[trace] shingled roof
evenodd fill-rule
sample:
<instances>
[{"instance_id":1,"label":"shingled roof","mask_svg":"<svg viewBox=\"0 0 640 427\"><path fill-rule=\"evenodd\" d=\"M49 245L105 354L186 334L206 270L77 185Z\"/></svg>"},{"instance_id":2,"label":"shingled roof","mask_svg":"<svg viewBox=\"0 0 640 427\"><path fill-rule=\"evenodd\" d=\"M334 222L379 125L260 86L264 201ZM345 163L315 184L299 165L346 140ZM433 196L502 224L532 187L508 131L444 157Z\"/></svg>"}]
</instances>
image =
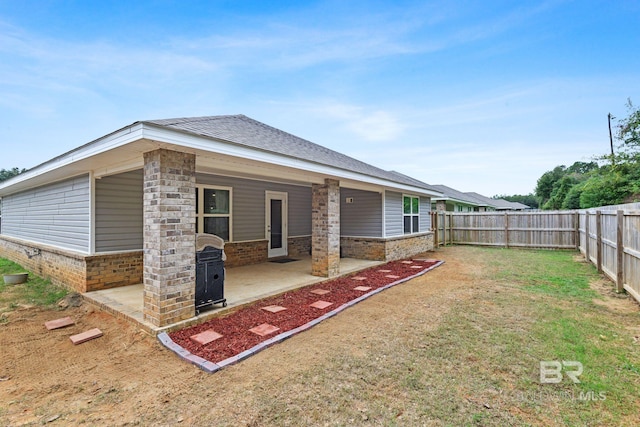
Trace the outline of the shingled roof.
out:
<instances>
[{"instance_id":1,"label":"shingled roof","mask_svg":"<svg viewBox=\"0 0 640 427\"><path fill-rule=\"evenodd\" d=\"M270 126L243 115L224 115L220 116L211 116L154 120L143 121L143 123L215 139L268 152L364 174L370 176L383 179L432 191L438 191L429 185L406 176L381 169L348 156Z\"/></svg>"},{"instance_id":2,"label":"shingled roof","mask_svg":"<svg viewBox=\"0 0 640 427\"><path fill-rule=\"evenodd\" d=\"M465 193L444 185L438 184L440 185L433 185L434 189L444 194L446 196L443 198L434 198L435 200L442 199L452 199L456 201L465 203L477 206L494 206L485 200L482 200L468 193Z\"/></svg>"}]
</instances>

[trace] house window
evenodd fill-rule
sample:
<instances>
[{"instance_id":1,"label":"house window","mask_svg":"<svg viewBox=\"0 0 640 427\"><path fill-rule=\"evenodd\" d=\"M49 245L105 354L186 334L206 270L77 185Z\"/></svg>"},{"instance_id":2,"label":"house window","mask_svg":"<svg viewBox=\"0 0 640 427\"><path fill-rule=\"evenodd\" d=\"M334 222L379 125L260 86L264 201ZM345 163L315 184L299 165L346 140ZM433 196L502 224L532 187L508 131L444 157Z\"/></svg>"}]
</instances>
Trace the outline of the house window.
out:
<instances>
[{"instance_id":1,"label":"house window","mask_svg":"<svg viewBox=\"0 0 640 427\"><path fill-rule=\"evenodd\" d=\"M408 234L415 233L419 232L419 197L413 196L403 195L403 212L404 234Z\"/></svg>"},{"instance_id":2,"label":"house window","mask_svg":"<svg viewBox=\"0 0 640 427\"><path fill-rule=\"evenodd\" d=\"M228 187L196 186L196 233L202 233L213 234L222 238L226 241L230 241L232 233L231 227L232 203L232 189Z\"/></svg>"}]
</instances>

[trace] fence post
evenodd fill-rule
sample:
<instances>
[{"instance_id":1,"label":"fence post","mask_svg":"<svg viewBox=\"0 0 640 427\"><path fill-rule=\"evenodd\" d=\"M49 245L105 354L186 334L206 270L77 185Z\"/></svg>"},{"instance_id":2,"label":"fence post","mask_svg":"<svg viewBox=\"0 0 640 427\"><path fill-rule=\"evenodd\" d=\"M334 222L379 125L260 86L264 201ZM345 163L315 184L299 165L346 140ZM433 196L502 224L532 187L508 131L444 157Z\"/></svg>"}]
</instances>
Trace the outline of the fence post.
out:
<instances>
[{"instance_id":1,"label":"fence post","mask_svg":"<svg viewBox=\"0 0 640 427\"><path fill-rule=\"evenodd\" d=\"M438 222L438 218L439 216L437 210L436 212L432 212L432 215L433 227L435 231L434 238L434 247L437 249L439 246L439 237Z\"/></svg>"},{"instance_id":2,"label":"fence post","mask_svg":"<svg viewBox=\"0 0 640 427\"><path fill-rule=\"evenodd\" d=\"M602 273L602 225L601 223L602 219L601 211L597 209L596 214L596 251L597 249L596 258L596 263L598 272Z\"/></svg>"},{"instance_id":3,"label":"fence post","mask_svg":"<svg viewBox=\"0 0 640 427\"><path fill-rule=\"evenodd\" d=\"M590 231L589 222L590 224L589 215L589 211L585 209L585 256L588 262L591 262L590 257Z\"/></svg>"},{"instance_id":4,"label":"fence post","mask_svg":"<svg viewBox=\"0 0 640 427\"><path fill-rule=\"evenodd\" d=\"M575 232L574 235L576 250L580 252L580 230L579 226L580 220L579 212L575 211L573 216L574 218L574 228Z\"/></svg>"},{"instance_id":5,"label":"fence post","mask_svg":"<svg viewBox=\"0 0 640 427\"><path fill-rule=\"evenodd\" d=\"M450 213L449 218L449 233L450 239L449 237L450 243L450 245L453 245L453 213Z\"/></svg>"},{"instance_id":6,"label":"fence post","mask_svg":"<svg viewBox=\"0 0 640 427\"><path fill-rule=\"evenodd\" d=\"M509 220L508 215L508 211L505 211L505 217L504 215L505 225L505 248L509 249L509 229L508 222Z\"/></svg>"},{"instance_id":7,"label":"fence post","mask_svg":"<svg viewBox=\"0 0 640 427\"><path fill-rule=\"evenodd\" d=\"M616 259L617 266L616 270L617 274L616 279L616 292L620 293L624 291L624 244L623 240L624 226L624 211L618 209L617 214L617 230L616 249L617 261Z\"/></svg>"}]
</instances>

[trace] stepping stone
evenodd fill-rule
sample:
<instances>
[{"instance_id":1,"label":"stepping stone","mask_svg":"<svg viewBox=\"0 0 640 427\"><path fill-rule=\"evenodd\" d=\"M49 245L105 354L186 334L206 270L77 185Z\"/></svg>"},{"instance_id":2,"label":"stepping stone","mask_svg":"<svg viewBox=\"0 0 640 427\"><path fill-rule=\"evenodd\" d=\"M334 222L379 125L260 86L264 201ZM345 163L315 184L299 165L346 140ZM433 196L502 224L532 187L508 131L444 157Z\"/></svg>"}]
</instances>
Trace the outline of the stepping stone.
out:
<instances>
[{"instance_id":1,"label":"stepping stone","mask_svg":"<svg viewBox=\"0 0 640 427\"><path fill-rule=\"evenodd\" d=\"M48 330L52 330L61 328L69 326L75 324L74 320L70 317L63 317L65 318L61 318L45 322L45 326Z\"/></svg>"},{"instance_id":2,"label":"stepping stone","mask_svg":"<svg viewBox=\"0 0 640 427\"><path fill-rule=\"evenodd\" d=\"M209 329L195 335L189 337L194 342L200 345L205 345L218 339L224 336L220 334L211 329Z\"/></svg>"},{"instance_id":3,"label":"stepping stone","mask_svg":"<svg viewBox=\"0 0 640 427\"><path fill-rule=\"evenodd\" d=\"M310 292L319 295L324 295L331 292L329 290L319 289L315 289Z\"/></svg>"},{"instance_id":4,"label":"stepping stone","mask_svg":"<svg viewBox=\"0 0 640 427\"><path fill-rule=\"evenodd\" d=\"M353 281L354 280L362 281L367 280L367 277L359 276L355 276L357 277L352 277Z\"/></svg>"},{"instance_id":5,"label":"stepping stone","mask_svg":"<svg viewBox=\"0 0 640 427\"><path fill-rule=\"evenodd\" d=\"M70 340L72 341L74 345L80 344L93 339L103 336L103 332L97 328L92 329L82 333L70 336Z\"/></svg>"},{"instance_id":6,"label":"stepping stone","mask_svg":"<svg viewBox=\"0 0 640 427\"><path fill-rule=\"evenodd\" d=\"M394 275L386 275L385 277L393 279L397 279L401 277L400 276Z\"/></svg>"},{"instance_id":7,"label":"stepping stone","mask_svg":"<svg viewBox=\"0 0 640 427\"><path fill-rule=\"evenodd\" d=\"M419 259L414 259L414 261L423 262L437 262L437 260L435 259L426 259L423 258Z\"/></svg>"},{"instance_id":8,"label":"stepping stone","mask_svg":"<svg viewBox=\"0 0 640 427\"><path fill-rule=\"evenodd\" d=\"M406 264L413 264L413 261L404 260L406 261L401 261L401 263Z\"/></svg>"},{"instance_id":9,"label":"stepping stone","mask_svg":"<svg viewBox=\"0 0 640 427\"><path fill-rule=\"evenodd\" d=\"M261 309L272 313L276 313L287 309L288 308L276 305L269 305L271 306L262 307Z\"/></svg>"},{"instance_id":10,"label":"stepping stone","mask_svg":"<svg viewBox=\"0 0 640 427\"><path fill-rule=\"evenodd\" d=\"M319 300L311 304L310 305L310 306L318 309L324 309L328 307L333 304L332 302L322 301L323 300Z\"/></svg>"},{"instance_id":11,"label":"stepping stone","mask_svg":"<svg viewBox=\"0 0 640 427\"><path fill-rule=\"evenodd\" d=\"M424 268L423 266L419 266L415 265L416 266L412 266L409 268L416 269L420 269Z\"/></svg>"},{"instance_id":12,"label":"stepping stone","mask_svg":"<svg viewBox=\"0 0 640 427\"><path fill-rule=\"evenodd\" d=\"M354 290L361 291L368 291L372 288L371 287L363 286L358 286L354 288Z\"/></svg>"},{"instance_id":13,"label":"stepping stone","mask_svg":"<svg viewBox=\"0 0 640 427\"><path fill-rule=\"evenodd\" d=\"M265 336L270 334L279 330L281 328L265 323L252 328L248 330L253 333L261 336Z\"/></svg>"},{"instance_id":14,"label":"stepping stone","mask_svg":"<svg viewBox=\"0 0 640 427\"><path fill-rule=\"evenodd\" d=\"M379 272L388 273L392 271L392 270L385 269L381 269L377 271Z\"/></svg>"}]
</instances>

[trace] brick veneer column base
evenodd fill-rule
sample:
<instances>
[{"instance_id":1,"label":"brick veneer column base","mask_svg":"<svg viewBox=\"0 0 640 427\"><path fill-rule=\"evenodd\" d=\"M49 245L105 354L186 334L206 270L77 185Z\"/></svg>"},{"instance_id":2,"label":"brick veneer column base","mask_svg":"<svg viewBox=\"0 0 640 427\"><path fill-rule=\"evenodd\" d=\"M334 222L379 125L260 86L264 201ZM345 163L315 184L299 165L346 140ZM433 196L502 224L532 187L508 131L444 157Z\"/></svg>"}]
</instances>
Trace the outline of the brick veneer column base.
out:
<instances>
[{"instance_id":1,"label":"brick veneer column base","mask_svg":"<svg viewBox=\"0 0 640 427\"><path fill-rule=\"evenodd\" d=\"M195 315L195 155L162 149L144 153L144 311L144 320L161 327L187 319Z\"/></svg>"},{"instance_id":2,"label":"brick veneer column base","mask_svg":"<svg viewBox=\"0 0 640 427\"><path fill-rule=\"evenodd\" d=\"M338 180L326 179L324 185L312 184L312 275L323 277L334 277L339 275L340 253L340 190Z\"/></svg>"}]
</instances>

